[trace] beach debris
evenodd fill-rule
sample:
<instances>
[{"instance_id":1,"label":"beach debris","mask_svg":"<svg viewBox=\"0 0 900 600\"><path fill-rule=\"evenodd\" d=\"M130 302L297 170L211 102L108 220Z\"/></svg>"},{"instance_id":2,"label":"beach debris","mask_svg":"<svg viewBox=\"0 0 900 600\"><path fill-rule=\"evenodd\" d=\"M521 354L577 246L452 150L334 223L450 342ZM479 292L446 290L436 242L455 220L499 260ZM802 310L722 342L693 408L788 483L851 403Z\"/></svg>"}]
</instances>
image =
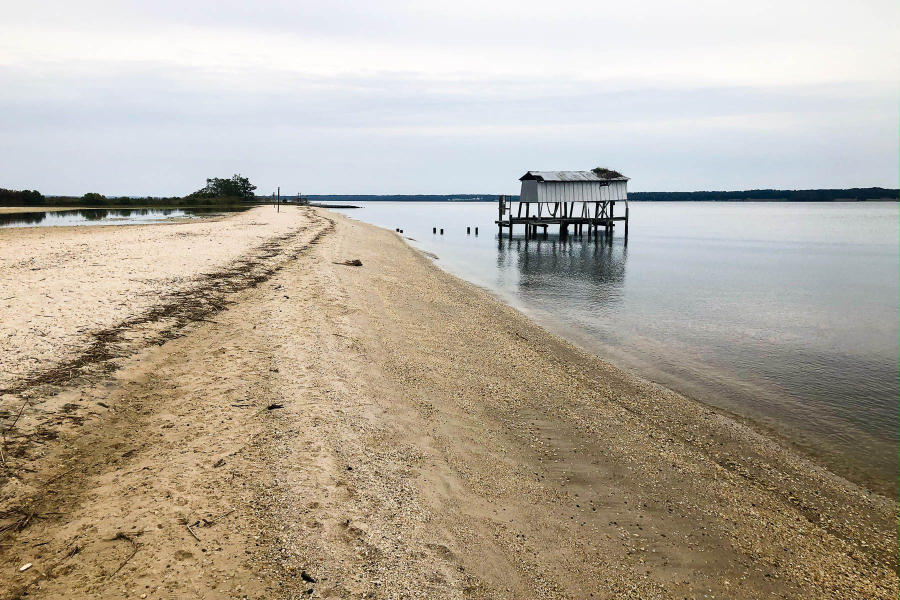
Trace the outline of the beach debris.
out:
<instances>
[{"instance_id":1,"label":"beach debris","mask_svg":"<svg viewBox=\"0 0 900 600\"><path fill-rule=\"evenodd\" d=\"M362 261L358 259L349 259L351 260L346 260L340 263L335 264L339 264L347 266L362 266Z\"/></svg>"},{"instance_id":2,"label":"beach debris","mask_svg":"<svg viewBox=\"0 0 900 600\"><path fill-rule=\"evenodd\" d=\"M19 571L22 572L26 571L32 567L34 565L31 563L26 563L19 568Z\"/></svg>"},{"instance_id":3,"label":"beach debris","mask_svg":"<svg viewBox=\"0 0 900 600\"><path fill-rule=\"evenodd\" d=\"M218 515L214 517L210 520L202 519L204 526L209 527L213 526L220 520L230 515L237 510L233 508L225 512ZM194 525L199 525L201 521L199 521Z\"/></svg>"},{"instance_id":4,"label":"beach debris","mask_svg":"<svg viewBox=\"0 0 900 600\"><path fill-rule=\"evenodd\" d=\"M102 402L97 402L98 405L104 408L109 408L109 405L101 401Z\"/></svg>"},{"instance_id":5,"label":"beach debris","mask_svg":"<svg viewBox=\"0 0 900 600\"><path fill-rule=\"evenodd\" d=\"M59 479L75 470L76 466L72 467L66 471L58 474L53 477L46 482L46 484L52 483L53 482Z\"/></svg>"},{"instance_id":6,"label":"beach debris","mask_svg":"<svg viewBox=\"0 0 900 600\"><path fill-rule=\"evenodd\" d=\"M119 531L112 539L112 541L119 540L124 540L132 544L133 549L129 555L109 577L110 579L117 574L136 554L140 547L140 545L131 537L127 534Z\"/></svg>"},{"instance_id":7,"label":"beach debris","mask_svg":"<svg viewBox=\"0 0 900 600\"><path fill-rule=\"evenodd\" d=\"M11 424L6 427L4 434L10 432L15 426L22 415L28 403L28 398L26 397L24 402L17 415L15 419Z\"/></svg>"},{"instance_id":8,"label":"beach debris","mask_svg":"<svg viewBox=\"0 0 900 600\"><path fill-rule=\"evenodd\" d=\"M615 170L604 167L596 167L591 171L601 179L609 179L622 178L623 176L621 173Z\"/></svg>"},{"instance_id":9,"label":"beach debris","mask_svg":"<svg viewBox=\"0 0 900 600\"><path fill-rule=\"evenodd\" d=\"M192 528L191 524L186 524L186 526L191 535L195 538L198 542L201 541L199 537L197 535Z\"/></svg>"},{"instance_id":10,"label":"beach debris","mask_svg":"<svg viewBox=\"0 0 900 600\"><path fill-rule=\"evenodd\" d=\"M310 575L307 571L303 570L302 570L300 575L302 580L308 583L317 583L317 579Z\"/></svg>"},{"instance_id":11,"label":"beach debris","mask_svg":"<svg viewBox=\"0 0 900 600\"><path fill-rule=\"evenodd\" d=\"M213 465L214 468L217 468L224 465L226 461L225 460L224 458L220 458L220 459L216 461Z\"/></svg>"},{"instance_id":12,"label":"beach debris","mask_svg":"<svg viewBox=\"0 0 900 600\"><path fill-rule=\"evenodd\" d=\"M265 407L268 409L266 410L271 410L284 408L284 405L279 403L273 403Z\"/></svg>"}]
</instances>

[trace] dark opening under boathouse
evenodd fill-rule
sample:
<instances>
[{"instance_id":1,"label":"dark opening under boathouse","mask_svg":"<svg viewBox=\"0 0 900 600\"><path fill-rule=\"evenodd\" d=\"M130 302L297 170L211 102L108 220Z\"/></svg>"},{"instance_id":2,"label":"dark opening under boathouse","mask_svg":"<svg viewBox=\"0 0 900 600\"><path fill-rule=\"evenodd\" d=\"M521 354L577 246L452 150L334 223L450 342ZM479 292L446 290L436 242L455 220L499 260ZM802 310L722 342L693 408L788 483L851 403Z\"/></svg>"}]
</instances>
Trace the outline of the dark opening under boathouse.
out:
<instances>
[{"instance_id":1,"label":"dark opening under boathouse","mask_svg":"<svg viewBox=\"0 0 900 600\"><path fill-rule=\"evenodd\" d=\"M504 226L509 229L509 237L512 238L514 225L524 225L526 238L533 237L542 228L545 236L550 225L559 225L559 236L583 235L586 227L588 236L597 235L602 227L604 235L612 236L615 221L624 221L626 238L628 231L628 216L627 183L630 179L615 171L599 168L591 171L530 171L520 178L522 184L518 202L507 196L499 196L499 217L496 223L502 238ZM614 212L615 202L625 202L624 216L615 217Z\"/></svg>"}]
</instances>

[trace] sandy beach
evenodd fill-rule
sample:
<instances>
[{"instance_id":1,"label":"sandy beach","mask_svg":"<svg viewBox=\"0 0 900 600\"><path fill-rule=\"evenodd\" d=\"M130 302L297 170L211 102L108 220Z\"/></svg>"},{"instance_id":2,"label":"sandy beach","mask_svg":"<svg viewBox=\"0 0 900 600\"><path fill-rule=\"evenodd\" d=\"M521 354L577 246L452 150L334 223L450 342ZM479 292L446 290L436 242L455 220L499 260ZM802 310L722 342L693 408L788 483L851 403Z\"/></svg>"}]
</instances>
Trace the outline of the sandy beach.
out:
<instances>
[{"instance_id":1,"label":"sandy beach","mask_svg":"<svg viewBox=\"0 0 900 600\"><path fill-rule=\"evenodd\" d=\"M897 598L897 502L850 483L743 423L652 383L639 379L549 333L487 293L441 270L397 234L320 209L262 207L221 219L148 226L0 229L0 598L835 598Z\"/></svg>"}]
</instances>

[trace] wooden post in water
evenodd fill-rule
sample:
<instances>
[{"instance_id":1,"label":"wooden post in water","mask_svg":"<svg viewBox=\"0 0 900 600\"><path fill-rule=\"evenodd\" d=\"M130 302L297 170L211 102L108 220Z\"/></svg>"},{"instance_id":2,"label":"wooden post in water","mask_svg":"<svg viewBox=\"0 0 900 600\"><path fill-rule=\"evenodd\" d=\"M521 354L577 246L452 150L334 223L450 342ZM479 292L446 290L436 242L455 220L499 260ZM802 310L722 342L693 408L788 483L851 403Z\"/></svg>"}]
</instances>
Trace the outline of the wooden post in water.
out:
<instances>
[{"instance_id":1,"label":"wooden post in water","mask_svg":"<svg viewBox=\"0 0 900 600\"><path fill-rule=\"evenodd\" d=\"M629 208L627 203L626 201L625 218L625 225L624 230L625 240L627 241L628 234L629 216Z\"/></svg>"},{"instance_id":2,"label":"wooden post in water","mask_svg":"<svg viewBox=\"0 0 900 600\"><path fill-rule=\"evenodd\" d=\"M614 232L614 209L615 201L611 201L610 204L610 215L609 213L610 221L610 236L612 236Z\"/></svg>"}]
</instances>

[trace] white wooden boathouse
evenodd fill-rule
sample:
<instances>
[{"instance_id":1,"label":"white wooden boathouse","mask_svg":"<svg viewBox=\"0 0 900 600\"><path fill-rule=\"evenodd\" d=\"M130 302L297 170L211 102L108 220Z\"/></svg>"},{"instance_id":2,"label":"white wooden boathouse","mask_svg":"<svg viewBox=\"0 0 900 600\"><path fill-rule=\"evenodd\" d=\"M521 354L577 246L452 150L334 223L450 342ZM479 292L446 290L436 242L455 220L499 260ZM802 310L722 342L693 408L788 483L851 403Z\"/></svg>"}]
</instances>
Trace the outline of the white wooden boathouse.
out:
<instances>
[{"instance_id":1,"label":"white wooden boathouse","mask_svg":"<svg viewBox=\"0 0 900 600\"><path fill-rule=\"evenodd\" d=\"M548 225L558 225L561 237L567 236L571 225L573 235L584 235L586 225L588 236L595 235L602 226L606 235L611 235L616 221L624 221L627 237L628 217L627 184L630 179L617 172L605 169L596 169L592 171L530 171L521 177L521 193L517 202L504 195L500 197L499 217L497 222L501 236L504 226L508 228L511 239L514 225L524 225L526 237L532 237L540 227L546 235ZM615 202L625 202L625 216L615 217Z\"/></svg>"}]
</instances>

